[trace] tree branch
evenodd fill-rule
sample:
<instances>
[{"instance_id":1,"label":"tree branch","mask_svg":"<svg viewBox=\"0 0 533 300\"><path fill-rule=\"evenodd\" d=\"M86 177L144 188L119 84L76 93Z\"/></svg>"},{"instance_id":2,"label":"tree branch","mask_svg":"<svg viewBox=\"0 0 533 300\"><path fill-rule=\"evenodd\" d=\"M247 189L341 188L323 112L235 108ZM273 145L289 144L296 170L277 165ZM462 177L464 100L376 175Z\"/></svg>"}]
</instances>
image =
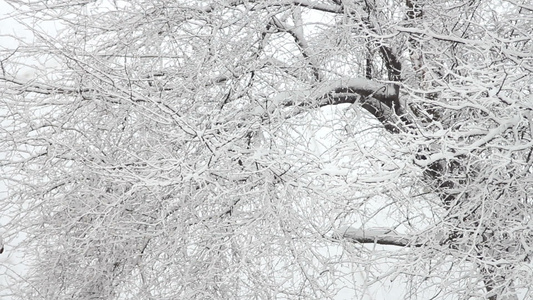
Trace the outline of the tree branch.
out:
<instances>
[{"instance_id":1,"label":"tree branch","mask_svg":"<svg viewBox=\"0 0 533 300\"><path fill-rule=\"evenodd\" d=\"M272 19L275 26L282 31L287 32L293 37L302 55L309 65L312 70L312 74L316 81L321 81L322 77L313 56L310 52L309 46L303 32L303 24L301 15L301 11L298 6L293 11L294 26L293 28L289 28L277 18L273 15Z\"/></svg>"},{"instance_id":2,"label":"tree branch","mask_svg":"<svg viewBox=\"0 0 533 300\"><path fill-rule=\"evenodd\" d=\"M289 2L293 3L292 4L310 9L331 13L343 13L343 9L342 6L338 5L329 5L322 3L315 3L310 1L302 0L294 0Z\"/></svg>"},{"instance_id":3,"label":"tree branch","mask_svg":"<svg viewBox=\"0 0 533 300\"><path fill-rule=\"evenodd\" d=\"M392 83L381 83L363 78L350 78L346 79L340 79L321 82L315 89L308 91L289 91L281 93L272 100L288 107L292 106L305 107L322 107L330 105L361 103L361 107L366 110L379 120L389 132L396 133L400 132L400 126L408 121L398 118L401 116L396 112L403 111L399 106L399 86ZM287 101L284 99L295 99Z\"/></svg>"},{"instance_id":4,"label":"tree branch","mask_svg":"<svg viewBox=\"0 0 533 300\"><path fill-rule=\"evenodd\" d=\"M349 240L353 242L362 243L368 243L404 247L418 247L422 246L421 244L413 243L411 236L398 234L397 232L392 229L388 228L378 228L358 229L351 227L342 227L333 234L334 239L345 239Z\"/></svg>"}]
</instances>

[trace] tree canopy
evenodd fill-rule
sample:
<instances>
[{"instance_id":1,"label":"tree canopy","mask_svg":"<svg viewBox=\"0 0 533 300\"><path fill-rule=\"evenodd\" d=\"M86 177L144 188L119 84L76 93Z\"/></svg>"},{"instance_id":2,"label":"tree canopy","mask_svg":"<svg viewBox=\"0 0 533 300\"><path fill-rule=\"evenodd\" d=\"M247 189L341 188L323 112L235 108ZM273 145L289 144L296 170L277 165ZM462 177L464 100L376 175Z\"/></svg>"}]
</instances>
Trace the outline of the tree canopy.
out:
<instances>
[{"instance_id":1,"label":"tree canopy","mask_svg":"<svg viewBox=\"0 0 533 300\"><path fill-rule=\"evenodd\" d=\"M10 288L20 299L332 299L348 294L359 299L372 299L379 288L395 282L399 299L528 299L532 297L533 205L533 97L533 7L525 0L316 0L30 1L8 0L17 10L16 17L32 31L34 39L0 53L2 179L9 184L9 196L3 201L5 252L23 251L29 272L13 279ZM22 232L25 239L11 250L9 244ZM57 32L50 33L44 23L56 24Z\"/></svg>"}]
</instances>

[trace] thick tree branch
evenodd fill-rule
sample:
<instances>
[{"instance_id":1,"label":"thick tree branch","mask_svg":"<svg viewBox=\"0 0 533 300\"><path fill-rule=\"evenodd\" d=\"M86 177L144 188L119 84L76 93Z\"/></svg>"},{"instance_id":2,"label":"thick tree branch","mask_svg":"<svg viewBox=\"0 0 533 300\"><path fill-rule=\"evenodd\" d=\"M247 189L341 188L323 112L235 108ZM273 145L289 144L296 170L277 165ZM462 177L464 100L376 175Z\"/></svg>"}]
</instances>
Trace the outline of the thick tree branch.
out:
<instances>
[{"instance_id":1,"label":"thick tree branch","mask_svg":"<svg viewBox=\"0 0 533 300\"><path fill-rule=\"evenodd\" d=\"M390 83L381 83L363 78L349 78L326 81L323 81L313 89L308 91L288 91L281 93L272 100L286 107L322 107L330 105L347 104L360 103L362 108L366 110L379 120L388 131L395 133L400 132L401 126L406 123L406 120L402 120L397 113L402 110L394 105L399 102L399 89L398 85Z\"/></svg>"},{"instance_id":2,"label":"thick tree branch","mask_svg":"<svg viewBox=\"0 0 533 300\"><path fill-rule=\"evenodd\" d=\"M374 43L378 44L378 49L387 70L388 80L394 82L398 82L402 81L401 75L402 65L398 57L394 52L392 48L381 42L375 41ZM383 34L382 33L377 25L375 21L377 12L375 2L366 0L365 10L368 16L363 19L369 29L379 35ZM402 109L399 102L399 98L389 98L387 104L398 115L402 115ZM369 78L372 72L371 67L371 56L369 55L366 62L366 77ZM399 85L394 88L399 90Z\"/></svg>"},{"instance_id":3,"label":"thick tree branch","mask_svg":"<svg viewBox=\"0 0 533 300\"><path fill-rule=\"evenodd\" d=\"M401 63L398 59L397 55L395 55L390 47L383 45L379 47L380 53L385 62L385 65L388 71L388 79L392 81L398 82L401 81L401 67L402 69Z\"/></svg>"},{"instance_id":4,"label":"thick tree branch","mask_svg":"<svg viewBox=\"0 0 533 300\"><path fill-rule=\"evenodd\" d=\"M341 5L329 5L322 3L317 3L312 1L300 0L292 0L294 1L289 1L296 5L304 7L315 10L331 13L342 13L343 9Z\"/></svg>"},{"instance_id":5,"label":"thick tree branch","mask_svg":"<svg viewBox=\"0 0 533 300\"><path fill-rule=\"evenodd\" d=\"M386 228L378 228L358 229L351 227L343 227L336 231L332 236L336 239L346 239L358 243L370 243L375 244L395 246L406 247L420 247L422 244L413 243L412 238L407 235L403 235L399 234L392 229Z\"/></svg>"},{"instance_id":6,"label":"thick tree branch","mask_svg":"<svg viewBox=\"0 0 533 300\"><path fill-rule=\"evenodd\" d=\"M389 103L399 98L399 89L395 84L387 83L383 83L363 78L344 78L325 81L322 82L312 89L305 91L286 91L277 95L275 101L283 101L285 106L292 106L299 105L301 106L318 105L319 107L327 105L333 105L345 103L355 103L357 96L365 98L372 97L391 108ZM308 99L315 99L310 101Z\"/></svg>"},{"instance_id":7,"label":"thick tree branch","mask_svg":"<svg viewBox=\"0 0 533 300\"><path fill-rule=\"evenodd\" d=\"M247 3L256 3L258 4L251 9L255 10L262 9L262 8L276 6L298 6L303 7L314 10L330 13L343 13L343 9L341 5L330 5L323 3L318 3L314 1L300 0L288 0L278 3L274 4L270 3L264 4L259 1L254 1L252 0ZM196 8L197 11L203 13L209 13L215 10L219 6L211 5ZM229 1L225 6L236 6L241 5L246 1L239 0Z\"/></svg>"},{"instance_id":8,"label":"thick tree branch","mask_svg":"<svg viewBox=\"0 0 533 300\"><path fill-rule=\"evenodd\" d=\"M272 17L273 22L276 27L282 31L287 32L293 37L302 55L309 65L312 70L312 75L316 81L321 81L322 77L313 56L310 52L309 46L307 41L304 35L303 28L303 24L301 16L301 10L297 7L293 11L294 26L293 28L289 28L276 17Z\"/></svg>"}]
</instances>

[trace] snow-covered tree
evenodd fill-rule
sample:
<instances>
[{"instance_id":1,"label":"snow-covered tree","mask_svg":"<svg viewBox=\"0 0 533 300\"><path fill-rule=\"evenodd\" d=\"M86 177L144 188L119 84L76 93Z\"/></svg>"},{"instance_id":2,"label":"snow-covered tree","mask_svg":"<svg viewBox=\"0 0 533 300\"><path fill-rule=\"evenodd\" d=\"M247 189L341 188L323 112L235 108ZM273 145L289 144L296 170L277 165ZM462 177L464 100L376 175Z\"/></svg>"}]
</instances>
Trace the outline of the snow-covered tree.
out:
<instances>
[{"instance_id":1,"label":"snow-covered tree","mask_svg":"<svg viewBox=\"0 0 533 300\"><path fill-rule=\"evenodd\" d=\"M9 1L18 11L16 17L32 31L35 39L22 41L17 49L4 49L0 57L2 178L9 182L9 195L1 209L10 221L3 225L6 251L24 251L29 271L11 289L22 299L330 299L351 293L356 299L370 299L377 289L393 281L398 299L531 299L533 235L533 96L533 7L525 0L248 0ZM18 232L27 236L17 249L9 249L9 243Z\"/></svg>"}]
</instances>

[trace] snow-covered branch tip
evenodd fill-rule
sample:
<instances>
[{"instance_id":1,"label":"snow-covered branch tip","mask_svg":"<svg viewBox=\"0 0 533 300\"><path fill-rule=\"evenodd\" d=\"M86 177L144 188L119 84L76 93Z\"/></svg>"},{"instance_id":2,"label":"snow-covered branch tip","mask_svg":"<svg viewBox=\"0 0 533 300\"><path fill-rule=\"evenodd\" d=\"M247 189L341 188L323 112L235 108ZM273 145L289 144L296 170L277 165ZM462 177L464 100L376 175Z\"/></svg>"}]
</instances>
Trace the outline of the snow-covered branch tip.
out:
<instances>
[{"instance_id":1,"label":"snow-covered branch tip","mask_svg":"<svg viewBox=\"0 0 533 300\"><path fill-rule=\"evenodd\" d=\"M357 229L352 227L346 226L347 227L342 227L336 231L332 236L336 239L345 239L351 241L355 243L368 243L384 245L398 246L402 247L419 246L412 243L410 236L406 235L398 234L395 230L388 228L377 228Z\"/></svg>"}]
</instances>

